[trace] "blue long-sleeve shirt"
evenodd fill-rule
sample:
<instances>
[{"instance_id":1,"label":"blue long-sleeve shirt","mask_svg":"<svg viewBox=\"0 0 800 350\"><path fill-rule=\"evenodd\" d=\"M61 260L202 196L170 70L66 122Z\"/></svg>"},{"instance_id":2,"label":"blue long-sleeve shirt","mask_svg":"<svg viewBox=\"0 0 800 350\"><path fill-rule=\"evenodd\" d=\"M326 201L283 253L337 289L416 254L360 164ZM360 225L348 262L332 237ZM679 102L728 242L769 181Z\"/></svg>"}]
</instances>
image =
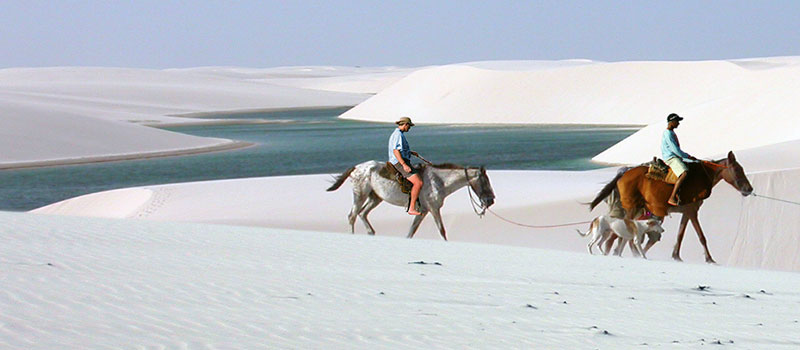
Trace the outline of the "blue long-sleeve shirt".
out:
<instances>
[{"instance_id":1,"label":"blue long-sleeve shirt","mask_svg":"<svg viewBox=\"0 0 800 350\"><path fill-rule=\"evenodd\" d=\"M687 153L681 150L677 137L674 131L666 128L662 136L662 142L661 146L662 154L662 159L665 161L671 158L675 157L679 157L684 160L690 159L691 156Z\"/></svg>"}]
</instances>

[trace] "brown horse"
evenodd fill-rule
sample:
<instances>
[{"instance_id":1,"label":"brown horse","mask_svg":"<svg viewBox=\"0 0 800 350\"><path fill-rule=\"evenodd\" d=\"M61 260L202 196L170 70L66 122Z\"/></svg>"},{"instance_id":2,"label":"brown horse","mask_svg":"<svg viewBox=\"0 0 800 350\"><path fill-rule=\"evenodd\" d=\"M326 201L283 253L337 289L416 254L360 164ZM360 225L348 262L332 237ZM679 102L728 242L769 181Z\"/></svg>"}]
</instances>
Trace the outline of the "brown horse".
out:
<instances>
[{"instance_id":1,"label":"brown horse","mask_svg":"<svg viewBox=\"0 0 800 350\"><path fill-rule=\"evenodd\" d=\"M617 187L619 191L622 204L626 211L626 216L632 220L637 213L644 209L659 217L664 217L671 212L682 213L678 234L677 241L672 254L673 259L680 261L680 248L687 224L691 220L692 224L705 251L705 260L709 263L715 263L710 254L704 234L698 220L698 211L704 200L711 195L711 190L720 180L724 180L735 188L744 196L750 195L753 190L741 166L737 161L733 152L729 152L727 158L715 161L702 161L698 163L688 163L689 172L680 189L678 195L680 201L679 206L672 206L667 203L674 185L661 181L649 179L645 175L648 170L648 166L640 166L620 171L614 179L604 187L590 205L592 210Z\"/></svg>"}]
</instances>

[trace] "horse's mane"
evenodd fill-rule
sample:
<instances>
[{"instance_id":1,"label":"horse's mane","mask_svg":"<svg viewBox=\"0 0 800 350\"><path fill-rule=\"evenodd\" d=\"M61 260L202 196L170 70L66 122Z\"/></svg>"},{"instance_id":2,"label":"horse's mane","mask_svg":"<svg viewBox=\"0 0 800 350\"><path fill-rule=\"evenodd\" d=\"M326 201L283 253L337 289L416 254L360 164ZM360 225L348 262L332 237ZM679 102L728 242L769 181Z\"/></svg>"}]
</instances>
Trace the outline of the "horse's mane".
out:
<instances>
[{"instance_id":1,"label":"horse's mane","mask_svg":"<svg viewBox=\"0 0 800 350\"><path fill-rule=\"evenodd\" d=\"M459 170L461 169L465 169L465 167L456 164L450 163L442 163L440 164L432 164L431 166L438 169L455 169Z\"/></svg>"}]
</instances>

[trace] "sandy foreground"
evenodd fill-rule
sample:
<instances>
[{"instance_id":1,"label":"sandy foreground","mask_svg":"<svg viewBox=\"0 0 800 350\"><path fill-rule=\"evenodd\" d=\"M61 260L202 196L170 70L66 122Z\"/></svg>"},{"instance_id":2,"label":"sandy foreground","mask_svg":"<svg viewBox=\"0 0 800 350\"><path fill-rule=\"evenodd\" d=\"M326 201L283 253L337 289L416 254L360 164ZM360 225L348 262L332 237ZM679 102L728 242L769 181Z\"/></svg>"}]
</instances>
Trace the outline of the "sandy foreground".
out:
<instances>
[{"instance_id":1,"label":"sandy foreground","mask_svg":"<svg viewBox=\"0 0 800 350\"><path fill-rule=\"evenodd\" d=\"M594 256L588 254L495 245L261 228L0 213L3 228L1 296L0 344L4 348L29 349L78 348L259 349L296 348L355 349L550 348L703 348L720 344L727 348L793 349L800 345L796 336L800 330L800 277L795 273L737 269L714 266Z\"/></svg>"},{"instance_id":2,"label":"sandy foreground","mask_svg":"<svg viewBox=\"0 0 800 350\"><path fill-rule=\"evenodd\" d=\"M684 239L681 264L669 260L679 220L677 215L666 219L664 237L649 253L650 260L589 255L576 229L586 230L588 223L539 230L512 224L501 218L533 226L587 221L604 212L604 206L590 213L584 204L614 175L616 167L582 172L488 170L498 201L482 219L473 213L465 188L451 196L442 211L450 242L443 242L429 217L412 240L404 239L411 220L401 208L383 204L370 215L378 236L367 236L360 221L353 236L345 218L351 204L350 182L335 192L325 192L332 175L254 178L139 187L90 194L46 206L31 213L0 213L0 267L0 347L23 349L81 348L335 348L625 348L664 347L797 348L800 329L800 276L800 208L800 158L794 70L798 59L789 57L731 61L687 62L485 62L422 68L283 67L264 70L214 67L163 71L94 68L0 69L0 122L5 130L38 134L41 138L0 137L1 166L200 149L228 144L234 141L190 137L143 126L197 121L174 115L215 111L360 104L343 117L392 121L398 112L422 122L485 122L635 124L648 126L597 157L600 162L636 163L650 159L658 150L645 135L662 129L667 112L677 112L687 118L678 131L685 148L699 157L717 158L734 149L758 196L743 197L726 183L719 184L699 214L717 265L702 264L701 248L691 227ZM770 107L718 112L726 102ZM711 126L722 128L711 137L700 138ZM681 74L696 76L690 87Z\"/></svg>"}]
</instances>

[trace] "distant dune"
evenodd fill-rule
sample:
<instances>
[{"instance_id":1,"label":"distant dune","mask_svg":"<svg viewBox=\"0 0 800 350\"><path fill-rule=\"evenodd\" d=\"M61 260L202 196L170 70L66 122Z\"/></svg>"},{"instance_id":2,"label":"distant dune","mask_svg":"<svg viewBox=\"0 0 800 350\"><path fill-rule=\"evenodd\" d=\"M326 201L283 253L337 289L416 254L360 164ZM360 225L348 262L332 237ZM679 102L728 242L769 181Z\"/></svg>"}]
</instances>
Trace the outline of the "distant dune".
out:
<instances>
[{"instance_id":1,"label":"distant dune","mask_svg":"<svg viewBox=\"0 0 800 350\"><path fill-rule=\"evenodd\" d=\"M800 122L800 57L779 57L746 60L683 62L624 62L614 63L562 61L539 65L516 63L520 68L514 71L514 62L502 64L467 64L432 67L418 70L342 115L342 118L390 122L401 116L409 116L418 123L515 123L538 124L629 124L647 126L640 131L594 158L598 162L622 164L636 164L656 156L666 116L673 111L686 118L679 131L682 146L701 157L716 157L733 150L740 150L800 139L800 128L792 127Z\"/></svg>"}]
</instances>

